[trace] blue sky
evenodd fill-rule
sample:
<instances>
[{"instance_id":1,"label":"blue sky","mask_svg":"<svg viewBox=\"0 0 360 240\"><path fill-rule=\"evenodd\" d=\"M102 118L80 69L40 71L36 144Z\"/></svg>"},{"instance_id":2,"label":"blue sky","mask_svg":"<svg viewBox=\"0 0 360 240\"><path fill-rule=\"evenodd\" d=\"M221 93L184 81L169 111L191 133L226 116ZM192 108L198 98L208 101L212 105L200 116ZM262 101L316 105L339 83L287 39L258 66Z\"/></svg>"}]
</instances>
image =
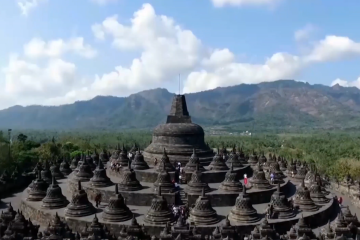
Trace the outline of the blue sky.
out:
<instances>
[{"instance_id":1,"label":"blue sky","mask_svg":"<svg viewBox=\"0 0 360 240\"><path fill-rule=\"evenodd\" d=\"M184 92L190 92L243 83L255 83L285 78L329 85L335 82L345 86L360 86L359 80L360 32L355 24L360 12L360 1L314 0L223 0L223 2L242 2L242 5L228 4L217 6L210 0L154 0L150 1L130 0L112 0L108 3L98 4L93 0L16 0L3 2L0 11L0 70L0 82L2 89L0 109L16 104L28 105L33 104L60 104L89 99L97 95L110 95L125 96L148 88L165 87L172 91L177 91L177 75L182 74ZM134 13L144 8L145 3L147 7L139 14L141 21L140 27L131 28ZM18 3L38 3L24 14ZM50 49L46 44L55 40L63 41L61 51L54 46ZM46 45L28 45L29 52L24 51L24 46L34 39L40 40ZM166 16L174 21L169 27L160 15ZM116 17L104 24L104 20L115 15ZM146 15L151 23L147 26ZM95 33L104 34L102 39ZM75 45L73 39L80 41ZM192 36L187 35L191 30ZM98 28L94 30L96 23Z\"/></svg>"}]
</instances>

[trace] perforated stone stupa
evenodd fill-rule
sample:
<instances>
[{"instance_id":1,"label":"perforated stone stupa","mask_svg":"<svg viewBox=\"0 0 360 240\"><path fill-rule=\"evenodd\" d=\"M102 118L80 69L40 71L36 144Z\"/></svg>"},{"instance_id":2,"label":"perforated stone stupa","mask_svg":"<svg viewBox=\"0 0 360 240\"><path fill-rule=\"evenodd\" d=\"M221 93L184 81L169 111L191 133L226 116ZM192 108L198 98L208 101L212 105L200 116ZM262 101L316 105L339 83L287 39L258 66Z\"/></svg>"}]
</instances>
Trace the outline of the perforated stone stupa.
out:
<instances>
[{"instance_id":1,"label":"perforated stone stupa","mask_svg":"<svg viewBox=\"0 0 360 240\"><path fill-rule=\"evenodd\" d=\"M166 200L161 194L162 189L161 186L157 188L158 190L158 194L152 200L152 202L150 208L145 216L144 221L146 223L156 225L164 225L170 222L170 223L175 221L175 217Z\"/></svg>"},{"instance_id":2,"label":"perforated stone stupa","mask_svg":"<svg viewBox=\"0 0 360 240\"><path fill-rule=\"evenodd\" d=\"M198 156L196 152L196 149L193 149L193 153L190 158L189 162L185 165L184 170L186 172L194 172L198 167L198 171L205 171L205 169L201 164L200 166L200 161Z\"/></svg>"},{"instance_id":3,"label":"perforated stone stupa","mask_svg":"<svg viewBox=\"0 0 360 240\"><path fill-rule=\"evenodd\" d=\"M235 171L234 170L233 166L232 164L228 172L226 173L224 181L221 184L219 188L225 191L232 192L241 192L243 187L240 181L240 177L238 173Z\"/></svg>"},{"instance_id":4,"label":"perforated stone stupa","mask_svg":"<svg viewBox=\"0 0 360 240\"><path fill-rule=\"evenodd\" d=\"M154 130L151 144L145 149L143 153L145 160L149 165L153 163L155 158L160 159L163 152L163 148L166 148L169 157L171 162L181 162L184 167L188 161L195 148L201 163L206 164L210 162L213 156L213 151L204 143L204 131L202 127L196 124L192 123L187 107L185 95L175 95L171 107L170 114L168 115L166 123L158 126Z\"/></svg>"},{"instance_id":5,"label":"perforated stone stupa","mask_svg":"<svg viewBox=\"0 0 360 240\"><path fill-rule=\"evenodd\" d=\"M165 163L163 160L160 164L161 168L162 167L160 172L158 174L157 179L154 183L154 191L158 193L158 189L161 185L162 191L162 192L166 192L169 193L174 192L175 188L174 184L171 180L171 177L167 170L166 171Z\"/></svg>"},{"instance_id":6,"label":"perforated stone stupa","mask_svg":"<svg viewBox=\"0 0 360 240\"><path fill-rule=\"evenodd\" d=\"M278 183L277 188L277 189L273 194L271 198L271 203L273 204L274 214L273 218L286 219L291 218L296 216L296 215L293 208L290 204L284 193L281 191L280 187L280 183Z\"/></svg>"},{"instance_id":7,"label":"perforated stone stupa","mask_svg":"<svg viewBox=\"0 0 360 240\"><path fill-rule=\"evenodd\" d=\"M121 174L122 175L120 180L118 184L118 186L120 190L129 191L136 191L142 189L142 186L138 180L137 180L135 171L132 169L130 164L128 161L128 167L122 169Z\"/></svg>"},{"instance_id":8,"label":"perforated stone stupa","mask_svg":"<svg viewBox=\"0 0 360 240\"><path fill-rule=\"evenodd\" d=\"M253 223L259 221L260 219L257 212L252 205L251 200L249 194L246 193L246 189L244 186L243 190L236 199L235 205L231 210L229 215L229 219L237 223Z\"/></svg>"},{"instance_id":9,"label":"perforated stone stupa","mask_svg":"<svg viewBox=\"0 0 360 240\"><path fill-rule=\"evenodd\" d=\"M121 222L129 220L133 217L133 214L130 209L126 206L125 201L122 195L119 193L117 184L116 186L115 184L115 196L114 196L109 199L109 203L107 207L104 209L103 218L105 221L114 222Z\"/></svg>"},{"instance_id":10,"label":"perforated stone stupa","mask_svg":"<svg viewBox=\"0 0 360 240\"><path fill-rule=\"evenodd\" d=\"M193 223L196 225L211 225L219 222L220 220L216 212L212 207L210 199L205 195L205 191L203 189L201 196L199 196L190 212L190 215L188 221Z\"/></svg>"},{"instance_id":11,"label":"perforated stone stupa","mask_svg":"<svg viewBox=\"0 0 360 240\"><path fill-rule=\"evenodd\" d=\"M144 170L149 169L149 167L147 163L145 161L140 149L136 151L134 158L131 163L131 165L132 169L137 170Z\"/></svg>"},{"instance_id":12,"label":"perforated stone stupa","mask_svg":"<svg viewBox=\"0 0 360 240\"><path fill-rule=\"evenodd\" d=\"M31 188L29 189L27 201L41 201L46 195L47 190L48 186L49 186L47 182L43 180L40 172L39 170L37 177L38 178L34 181L33 182Z\"/></svg>"},{"instance_id":13,"label":"perforated stone stupa","mask_svg":"<svg viewBox=\"0 0 360 240\"><path fill-rule=\"evenodd\" d=\"M57 183L55 178L53 175L52 180L52 184L48 187L47 192L45 197L43 198L41 207L45 209L55 209L62 208L67 206L69 202L63 194L61 189Z\"/></svg>"},{"instance_id":14,"label":"perforated stone stupa","mask_svg":"<svg viewBox=\"0 0 360 240\"><path fill-rule=\"evenodd\" d=\"M102 161L98 161L98 164L95 170L94 171L93 177L90 180L90 184L95 187L106 187L110 185L112 185L112 183L110 179L107 175L106 173L106 169L105 169Z\"/></svg>"},{"instance_id":15,"label":"perforated stone stupa","mask_svg":"<svg viewBox=\"0 0 360 240\"><path fill-rule=\"evenodd\" d=\"M229 169L224 160L222 156L219 151L219 149L217 149L217 152L213 158L210 164L209 165L209 170L218 171L228 170Z\"/></svg>"},{"instance_id":16,"label":"perforated stone stupa","mask_svg":"<svg viewBox=\"0 0 360 240\"><path fill-rule=\"evenodd\" d=\"M202 171L200 171L199 163L198 163L195 171L192 173L190 181L187 184L187 189L186 187L187 192L192 193L199 194L203 191L208 192L212 191L211 190L208 184L202 180L202 175L203 177Z\"/></svg>"},{"instance_id":17,"label":"perforated stone stupa","mask_svg":"<svg viewBox=\"0 0 360 240\"><path fill-rule=\"evenodd\" d=\"M311 212L317 211L319 209L319 205L318 207L311 198L309 189L305 186L305 185L303 180L301 184L297 189L294 198L294 204L304 211Z\"/></svg>"},{"instance_id":18,"label":"perforated stone stupa","mask_svg":"<svg viewBox=\"0 0 360 240\"><path fill-rule=\"evenodd\" d=\"M70 217L82 217L94 214L96 210L93 205L89 202L87 194L82 188L81 185L81 181L78 181L78 187L77 191L73 194L71 201L68 205L65 210L65 216Z\"/></svg>"}]
</instances>

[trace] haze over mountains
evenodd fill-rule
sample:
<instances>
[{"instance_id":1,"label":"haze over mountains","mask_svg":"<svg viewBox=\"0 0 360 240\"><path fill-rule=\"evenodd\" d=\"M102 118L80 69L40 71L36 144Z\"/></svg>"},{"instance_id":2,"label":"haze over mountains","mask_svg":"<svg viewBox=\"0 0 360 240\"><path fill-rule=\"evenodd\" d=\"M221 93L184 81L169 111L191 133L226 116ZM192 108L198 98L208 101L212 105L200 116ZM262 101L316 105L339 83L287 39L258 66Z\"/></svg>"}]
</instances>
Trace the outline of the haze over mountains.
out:
<instances>
[{"instance_id":1,"label":"haze over mountains","mask_svg":"<svg viewBox=\"0 0 360 240\"><path fill-rule=\"evenodd\" d=\"M360 122L360 90L356 88L346 88L336 85L332 87L321 85L312 85L291 80L279 80L279 81L249 85L245 84L190 94L186 95L189 112L194 122L206 126L221 125L235 128L252 126L264 129L299 128L346 128L357 127ZM30 106L26 107L16 106L0 111L0 128L29 129L117 129L130 128L151 128L164 121L169 111L171 102L174 94L169 92L165 89L158 88L141 92L125 97L100 96L88 101L81 101L66 105L58 106Z\"/></svg>"}]
</instances>

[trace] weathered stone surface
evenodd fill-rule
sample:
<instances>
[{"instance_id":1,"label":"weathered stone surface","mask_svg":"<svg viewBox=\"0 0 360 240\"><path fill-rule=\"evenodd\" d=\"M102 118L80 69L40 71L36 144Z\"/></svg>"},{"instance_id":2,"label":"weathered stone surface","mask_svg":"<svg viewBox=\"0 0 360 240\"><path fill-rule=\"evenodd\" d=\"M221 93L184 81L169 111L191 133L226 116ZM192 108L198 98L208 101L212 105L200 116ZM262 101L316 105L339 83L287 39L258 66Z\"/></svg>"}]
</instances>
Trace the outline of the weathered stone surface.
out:
<instances>
[{"instance_id":1,"label":"weathered stone surface","mask_svg":"<svg viewBox=\"0 0 360 240\"><path fill-rule=\"evenodd\" d=\"M159 187L158 188L158 192L157 196L153 198L150 208L145 216L144 221L146 223L156 225L164 225L168 223L169 222L174 222L175 218L173 213L171 209L170 209L166 200L161 194L161 190L162 190L161 186Z\"/></svg>"},{"instance_id":2,"label":"weathered stone surface","mask_svg":"<svg viewBox=\"0 0 360 240\"><path fill-rule=\"evenodd\" d=\"M73 195L71 201L65 210L65 216L70 217L82 217L90 215L95 213L96 211L93 205L89 201L87 195L87 193L82 189L81 185L81 181L78 181L78 190Z\"/></svg>"},{"instance_id":3,"label":"weathered stone surface","mask_svg":"<svg viewBox=\"0 0 360 240\"><path fill-rule=\"evenodd\" d=\"M121 173L122 176L118 184L119 189L123 191L136 191L142 189L142 186L138 180L137 180L135 171L132 169L130 164L128 161L128 167L126 168L122 168Z\"/></svg>"},{"instance_id":4,"label":"weathered stone surface","mask_svg":"<svg viewBox=\"0 0 360 240\"><path fill-rule=\"evenodd\" d=\"M109 160L109 156L106 150L104 148L103 151L100 153L99 158L103 163L104 164L106 164Z\"/></svg>"},{"instance_id":5,"label":"weathered stone surface","mask_svg":"<svg viewBox=\"0 0 360 240\"><path fill-rule=\"evenodd\" d=\"M55 177L52 177L52 184L48 187L46 195L42 200L42 204L41 207L45 209L55 209L62 208L67 206L69 202L63 194L61 189L57 183Z\"/></svg>"},{"instance_id":6,"label":"weathered stone surface","mask_svg":"<svg viewBox=\"0 0 360 240\"><path fill-rule=\"evenodd\" d=\"M115 196L110 198L108 206L104 209L103 218L105 221L114 222L121 222L126 221L132 218L133 214L130 210L126 205L123 196L119 193L117 184L116 186L115 184Z\"/></svg>"},{"instance_id":7,"label":"weathered stone surface","mask_svg":"<svg viewBox=\"0 0 360 240\"><path fill-rule=\"evenodd\" d=\"M272 218L285 219L292 218L296 216L296 214L293 208L289 202L285 195L281 190L280 187L280 183L278 183L277 188L277 189L273 194L271 198L271 203L273 207L274 213L272 217Z\"/></svg>"},{"instance_id":8,"label":"weathered stone surface","mask_svg":"<svg viewBox=\"0 0 360 240\"><path fill-rule=\"evenodd\" d=\"M60 179L64 178L64 175L60 172L59 165L57 165L57 164L54 160L51 166L50 165L51 176L55 177L57 180Z\"/></svg>"},{"instance_id":9,"label":"weathered stone surface","mask_svg":"<svg viewBox=\"0 0 360 240\"><path fill-rule=\"evenodd\" d=\"M313 212L318 210L319 208L310 197L310 192L306 186L305 187L304 180L298 188L297 189L294 198L294 205L299 207L301 210L309 212Z\"/></svg>"},{"instance_id":10,"label":"weathered stone surface","mask_svg":"<svg viewBox=\"0 0 360 240\"><path fill-rule=\"evenodd\" d=\"M258 158L255 152L253 151L251 155L250 154L248 162L251 166L255 166L258 162Z\"/></svg>"},{"instance_id":11,"label":"weathered stone surface","mask_svg":"<svg viewBox=\"0 0 360 240\"><path fill-rule=\"evenodd\" d=\"M194 223L194 225L210 225L218 223L220 220L216 212L212 207L210 199L205 195L205 188L202 192L201 196L199 196L195 203L193 208L191 208L190 213L188 220L190 223Z\"/></svg>"},{"instance_id":12,"label":"weathered stone surface","mask_svg":"<svg viewBox=\"0 0 360 240\"><path fill-rule=\"evenodd\" d=\"M82 164L79 167L78 173L77 171L75 174L75 180L83 182L87 182L88 181L93 177L93 173L91 168L86 158L83 158L82 161L80 161L78 162Z\"/></svg>"},{"instance_id":13,"label":"weathered stone surface","mask_svg":"<svg viewBox=\"0 0 360 240\"><path fill-rule=\"evenodd\" d=\"M238 173L239 172L234 171L234 168L232 164L228 172L226 173L224 181L221 184L219 188L225 191L232 192L241 192L243 187L241 182L240 181L240 177Z\"/></svg>"},{"instance_id":14,"label":"weathered stone surface","mask_svg":"<svg viewBox=\"0 0 360 240\"><path fill-rule=\"evenodd\" d=\"M60 171L64 176L68 176L72 171L72 170L69 165L66 159L64 158L63 157L62 163L60 165Z\"/></svg>"},{"instance_id":15,"label":"weathered stone surface","mask_svg":"<svg viewBox=\"0 0 360 240\"><path fill-rule=\"evenodd\" d=\"M320 186L319 182L315 182L310 188L310 196L313 201L317 204L324 204L329 202L331 200L327 198L325 193L322 191L322 187Z\"/></svg>"},{"instance_id":16,"label":"weathered stone surface","mask_svg":"<svg viewBox=\"0 0 360 240\"><path fill-rule=\"evenodd\" d=\"M253 174L253 176L249 181L252 187L256 189L267 189L272 188L272 187L267 179L266 180L265 174L263 170L261 165L258 162L257 169Z\"/></svg>"},{"instance_id":17,"label":"weathered stone surface","mask_svg":"<svg viewBox=\"0 0 360 240\"><path fill-rule=\"evenodd\" d=\"M49 186L47 182L46 182L42 179L42 175L39 171L37 179L32 183L32 187L29 189L27 201L40 201L46 196L46 192L48 187Z\"/></svg>"},{"instance_id":18,"label":"weathered stone surface","mask_svg":"<svg viewBox=\"0 0 360 240\"><path fill-rule=\"evenodd\" d=\"M208 192L212 191L211 190L208 184L202 180L203 173L202 172L200 169L199 165L201 164L197 163L195 171L192 173L190 181L187 183L186 192L189 193L199 194L203 191Z\"/></svg>"},{"instance_id":19,"label":"weathered stone surface","mask_svg":"<svg viewBox=\"0 0 360 240\"><path fill-rule=\"evenodd\" d=\"M172 181L170 175L166 169L165 167L165 163L163 160L160 165L161 166L162 166L161 170L158 174L157 180L155 181L154 186L154 191L158 193L158 189L161 185L161 191L164 192L170 193L175 191L175 187L173 182L172 184Z\"/></svg>"},{"instance_id":20,"label":"weathered stone surface","mask_svg":"<svg viewBox=\"0 0 360 240\"><path fill-rule=\"evenodd\" d=\"M253 208L249 194L246 193L246 187L243 187L243 192L239 194L239 195L236 200L235 206L231 209L229 216L229 219L237 223L253 223L259 221L260 219L256 210Z\"/></svg>"},{"instance_id":21,"label":"weathered stone surface","mask_svg":"<svg viewBox=\"0 0 360 240\"><path fill-rule=\"evenodd\" d=\"M236 153L236 151L235 147L234 147L231 152L227 161L226 162L227 166L230 167L231 165L235 168L242 168L243 166L242 162L240 161L239 157Z\"/></svg>"},{"instance_id":22,"label":"weathered stone surface","mask_svg":"<svg viewBox=\"0 0 360 240\"><path fill-rule=\"evenodd\" d=\"M124 145L124 143L121 149L121 152L120 152L118 157L115 161L116 164L120 164L122 166L128 166L128 165L130 161L128 157L128 154L126 149Z\"/></svg>"},{"instance_id":23,"label":"weathered stone surface","mask_svg":"<svg viewBox=\"0 0 360 240\"><path fill-rule=\"evenodd\" d=\"M210 164L209 165L209 170L218 171L228 170L229 169L226 164L222 156L219 152L219 148L217 151L217 153L213 158Z\"/></svg>"},{"instance_id":24,"label":"weathered stone surface","mask_svg":"<svg viewBox=\"0 0 360 240\"><path fill-rule=\"evenodd\" d=\"M136 152L134 158L131 163L131 165L132 169L137 170L142 170L149 169L149 167L147 163L145 162L144 157L141 152L140 149L137 151Z\"/></svg>"},{"instance_id":25,"label":"weathered stone surface","mask_svg":"<svg viewBox=\"0 0 360 240\"><path fill-rule=\"evenodd\" d=\"M166 171L171 172L175 171L175 168L172 163L171 163L166 151L165 147L163 150L163 154L160 161L160 165L159 163L156 167L156 171L158 171L158 172L163 170L163 167L165 167Z\"/></svg>"},{"instance_id":26,"label":"weathered stone surface","mask_svg":"<svg viewBox=\"0 0 360 240\"><path fill-rule=\"evenodd\" d=\"M102 161L98 161L98 164L95 170L94 171L93 177L90 180L90 184L95 187L106 187L112 185L112 183L110 179L107 175L106 173L106 169L105 169Z\"/></svg>"},{"instance_id":27,"label":"weathered stone surface","mask_svg":"<svg viewBox=\"0 0 360 240\"><path fill-rule=\"evenodd\" d=\"M52 177L50 169L49 162L46 160L45 159L44 166L41 171L41 178L49 184L52 182Z\"/></svg>"},{"instance_id":28,"label":"weathered stone surface","mask_svg":"<svg viewBox=\"0 0 360 240\"><path fill-rule=\"evenodd\" d=\"M195 148L202 164L208 164L211 160L213 153L211 149L204 143L204 131L201 126L192 123L187 109L186 100L184 95L175 95L172 104L170 112L166 124L162 124L156 127L153 132L152 143L144 150L143 154L147 163L149 164L153 163L155 158L159 158L160 160L164 146L166 149L171 163L180 162L184 167L189 160L194 148Z\"/></svg>"},{"instance_id":29,"label":"weathered stone surface","mask_svg":"<svg viewBox=\"0 0 360 240\"><path fill-rule=\"evenodd\" d=\"M197 169L197 165L199 165L198 170L201 171L206 171L204 167L200 164L200 160L196 152L196 149L193 149L193 153L190 158L189 162L187 163L183 169L186 172L193 172Z\"/></svg>"}]
</instances>

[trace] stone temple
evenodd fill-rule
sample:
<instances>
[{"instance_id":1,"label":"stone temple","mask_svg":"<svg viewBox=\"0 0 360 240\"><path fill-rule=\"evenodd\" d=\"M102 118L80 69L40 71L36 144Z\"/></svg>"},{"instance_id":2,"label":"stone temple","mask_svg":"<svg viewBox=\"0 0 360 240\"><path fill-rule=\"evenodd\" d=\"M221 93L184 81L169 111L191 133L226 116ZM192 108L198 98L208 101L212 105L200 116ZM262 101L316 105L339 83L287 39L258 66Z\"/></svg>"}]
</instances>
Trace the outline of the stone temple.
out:
<instances>
[{"instance_id":1,"label":"stone temple","mask_svg":"<svg viewBox=\"0 0 360 240\"><path fill-rule=\"evenodd\" d=\"M259 157L252 149L245 154L252 153L250 157L245 157L243 150L228 152L225 148L215 154L204 142L204 130L199 126L192 123L186 107L185 97L177 95L174 99L171 111L166 124L161 125L155 129L152 143L144 151L138 150L132 163L126 156L127 149L118 147L111 156L99 160L96 154L88 154L74 161L71 168L72 172L63 178L56 181L45 162L44 171L37 170L20 176L13 173L10 178L6 173L0 176L0 196L14 189L23 189L29 187L15 197L2 198L5 203L17 203L18 213L14 212L12 204L0 215L0 238L7 240L61 240L65 239L78 240L95 240L156 239L167 240L178 239L201 240L209 239L256 240L311 240L354 240L360 236L360 224L356 216L347 208L340 209L332 191L319 181L304 181L306 175L310 179L317 178L305 163L291 165L290 161L273 157ZM185 165L189 161L181 183L178 187L173 182L175 174L165 168L165 163L172 165L180 161ZM189 215L178 215L172 206L189 208ZM272 170L282 176L282 181L270 182L269 176ZM123 167L118 170L110 168L110 161L122 163ZM290 175L285 167L279 168L280 161L287 161L291 167ZM52 180L51 184L47 183L44 172L49 173ZM94 174L90 163L97 162L98 166ZM101 203L98 207L94 200L101 194ZM158 165L153 165L154 156L159 160ZM245 174L249 177L248 181L244 181Z\"/></svg>"},{"instance_id":2,"label":"stone temple","mask_svg":"<svg viewBox=\"0 0 360 240\"><path fill-rule=\"evenodd\" d=\"M186 100L184 95L175 95L171 107L170 113L167 117L167 120L165 124L161 124L154 129L151 144L145 149L143 153L145 160L149 165L153 165L155 158L160 160L163 154L165 148L169 158L172 163L177 162L181 162L184 167L195 149L201 163L206 164L210 163L213 157L213 151L204 143L204 131L202 127L196 124L192 123L192 121L187 108Z\"/></svg>"}]
</instances>

